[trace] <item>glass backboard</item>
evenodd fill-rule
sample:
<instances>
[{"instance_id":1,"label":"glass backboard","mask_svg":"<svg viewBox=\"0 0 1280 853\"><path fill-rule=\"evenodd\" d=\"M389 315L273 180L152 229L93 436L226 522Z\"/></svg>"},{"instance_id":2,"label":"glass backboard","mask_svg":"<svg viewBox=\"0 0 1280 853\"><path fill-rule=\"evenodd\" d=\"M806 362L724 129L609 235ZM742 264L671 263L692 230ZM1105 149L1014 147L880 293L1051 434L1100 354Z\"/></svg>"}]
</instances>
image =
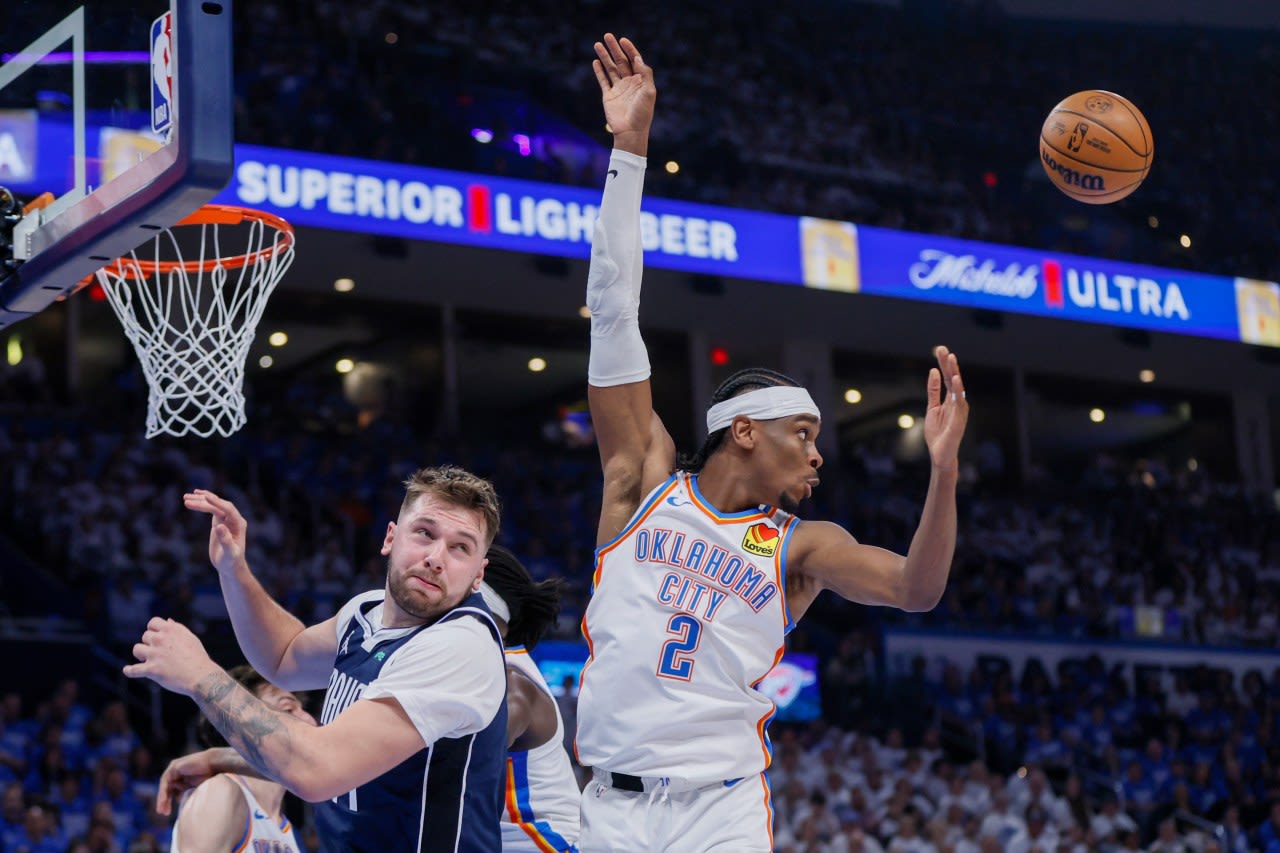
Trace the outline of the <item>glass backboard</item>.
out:
<instances>
[{"instance_id":1,"label":"glass backboard","mask_svg":"<svg viewBox=\"0 0 1280 853\"><path fill-rule=\"evenodd\" d=\"M82 279L202 206L227 183L233 166L231 0L8 0L0 43L0 271L0 326L11 324L75 290Z\"/></svg>"}]
</instances>

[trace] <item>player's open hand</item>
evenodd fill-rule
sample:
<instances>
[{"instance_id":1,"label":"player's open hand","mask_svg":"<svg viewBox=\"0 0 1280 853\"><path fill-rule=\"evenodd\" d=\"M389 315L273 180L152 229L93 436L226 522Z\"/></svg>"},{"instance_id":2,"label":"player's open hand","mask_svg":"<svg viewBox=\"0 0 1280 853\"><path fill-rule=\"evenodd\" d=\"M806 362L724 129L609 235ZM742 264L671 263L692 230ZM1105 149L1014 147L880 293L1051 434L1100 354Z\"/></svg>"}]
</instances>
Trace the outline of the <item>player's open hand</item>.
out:
<instances>
[{"instance_id":1,"label":"player's open hand","mask_svg":"<svg viewBox=\"0 0 1280 853\"><path fill-rule=\"evenodd\" d=\"M123 669L124 675L130 678L148 678L171 691L189 696L199 683L212 672L219 669L209 657L200 640L185 626L171 619L153 617L148 623L140 641L133 648L133 654L138 663L126 665Z\"/></svg>"},{"instance_id":2,"label":"player's open hand","mask_svg":"<svg viewBox=\"0 0 1280 853\"><path fill-rule=\"evenodd\" d=\"M232 573L245 567L245 555L247 536L247 522L233 503L207 490L196 489L184 495L184 504L188 509L211 514L211 529L209 545L209 554L211 562L220 573Z\"/></svg>"},{"instance_id":3,"label":"player's open hand","mask_svg":"<svg viewBox=\"0 0 1280 853\"><path fill-rule=\"evenodd\" d=\"M969 407L956 356L944 346L937 346L934 353L939 366L930 370L927 385L928 404L924 429L925 440L934 466L946 470L958 470L958 451L968 418Z\"/></svg>"},{"instance_id":4,"label":"player's open hand","mask_svg":"<svg viewBox=\"0 0 1280 853\"><path fill-rule=\"evenodd\" d=\"M656 93L652 70L643 60L637 48L628 38L617 39L613 34L607 33L601 42L596 42L594 48L598 58L593 61L593 68L601 89L606 122L618 142L629 136L646 140L653 119Z\"/></svg>"}]
</instances>

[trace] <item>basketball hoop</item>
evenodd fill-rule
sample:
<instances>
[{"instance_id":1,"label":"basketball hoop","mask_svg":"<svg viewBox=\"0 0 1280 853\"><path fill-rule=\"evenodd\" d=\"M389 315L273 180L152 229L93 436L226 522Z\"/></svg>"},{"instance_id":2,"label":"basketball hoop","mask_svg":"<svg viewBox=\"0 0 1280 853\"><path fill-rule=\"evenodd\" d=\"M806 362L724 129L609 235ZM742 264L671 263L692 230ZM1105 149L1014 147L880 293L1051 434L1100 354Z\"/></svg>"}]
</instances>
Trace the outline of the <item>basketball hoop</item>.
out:
<instances>
[{"instance_id":1,"label":"basketball hoop","mask_svg":"<svg viewBox=\"0 0 1280 853\"><path fill-rule=\"evenodd\" d=\"M290 266L295 252L293 227L278 216L261 211L225 205L206 205L170 228L158 230L154 239L95 273L139 358L149 387L146 438L161 435L229 436L245 424L243 384L245 363L268 297Z\"/></svg>"}]
</instances>

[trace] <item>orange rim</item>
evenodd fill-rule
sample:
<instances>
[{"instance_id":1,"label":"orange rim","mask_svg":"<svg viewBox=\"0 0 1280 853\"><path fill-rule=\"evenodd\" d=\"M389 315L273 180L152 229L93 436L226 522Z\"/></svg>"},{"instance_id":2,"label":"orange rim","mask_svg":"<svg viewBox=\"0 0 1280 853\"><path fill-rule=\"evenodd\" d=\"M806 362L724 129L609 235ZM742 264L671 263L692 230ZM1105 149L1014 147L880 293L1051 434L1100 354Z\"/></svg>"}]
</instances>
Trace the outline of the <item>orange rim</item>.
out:
<instances>
[{"instance_id":1,"label":"orange rim","mask_svg":"<svg viewBox=\"0 0 1280 853\"><path fill-rule=\"evenodd\" d=\"M259 222L276 230L283 238L258 251L227 257L216 257L194 261L158 261L128 258L122 258L103 267L102 271L124 278L146 278L158 273L167 273L180 269L187 273L199 273L212 272L215 268L234 269L256 264L291 246L294 241L294 228L281 217L264 211L228 205L207 204L173 226L237 225L247 222ZM97 274L92 274L83 281L89 283Z\"/></svg>"}]
</instances>

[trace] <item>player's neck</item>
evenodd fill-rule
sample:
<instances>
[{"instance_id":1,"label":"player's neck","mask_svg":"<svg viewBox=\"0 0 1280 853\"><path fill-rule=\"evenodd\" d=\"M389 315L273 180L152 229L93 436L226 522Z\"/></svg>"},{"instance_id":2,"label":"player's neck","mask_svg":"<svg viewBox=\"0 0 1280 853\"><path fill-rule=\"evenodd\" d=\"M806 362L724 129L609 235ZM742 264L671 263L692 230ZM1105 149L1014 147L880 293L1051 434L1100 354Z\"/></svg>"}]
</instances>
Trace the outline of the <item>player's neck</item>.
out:
<instances>
[{"instance_id":1,"label":"player's neck","mask_svg":"<svg viewBox=\"0 0 1280 853\"><path fill-rule=\"evenodd\" d=\"M273 781L251 777L241 777L248 786L258 804L274 822L279 823L282 813L282 803L286 790L284 786Z\"/></svg>"},{"instance_id":2,"label":"player's neck","mask_svg":"<svg viewBox=\"0 0 1280 853\"><path fill-rule=\"evenodd\" d=\"M698 490L702 497L722 514L730 514L754 508L769 501L760 499L754 481L746 476L743 466L724 454L717 454L708 459L697 479Z\"/></svg>"}]
</instances>

